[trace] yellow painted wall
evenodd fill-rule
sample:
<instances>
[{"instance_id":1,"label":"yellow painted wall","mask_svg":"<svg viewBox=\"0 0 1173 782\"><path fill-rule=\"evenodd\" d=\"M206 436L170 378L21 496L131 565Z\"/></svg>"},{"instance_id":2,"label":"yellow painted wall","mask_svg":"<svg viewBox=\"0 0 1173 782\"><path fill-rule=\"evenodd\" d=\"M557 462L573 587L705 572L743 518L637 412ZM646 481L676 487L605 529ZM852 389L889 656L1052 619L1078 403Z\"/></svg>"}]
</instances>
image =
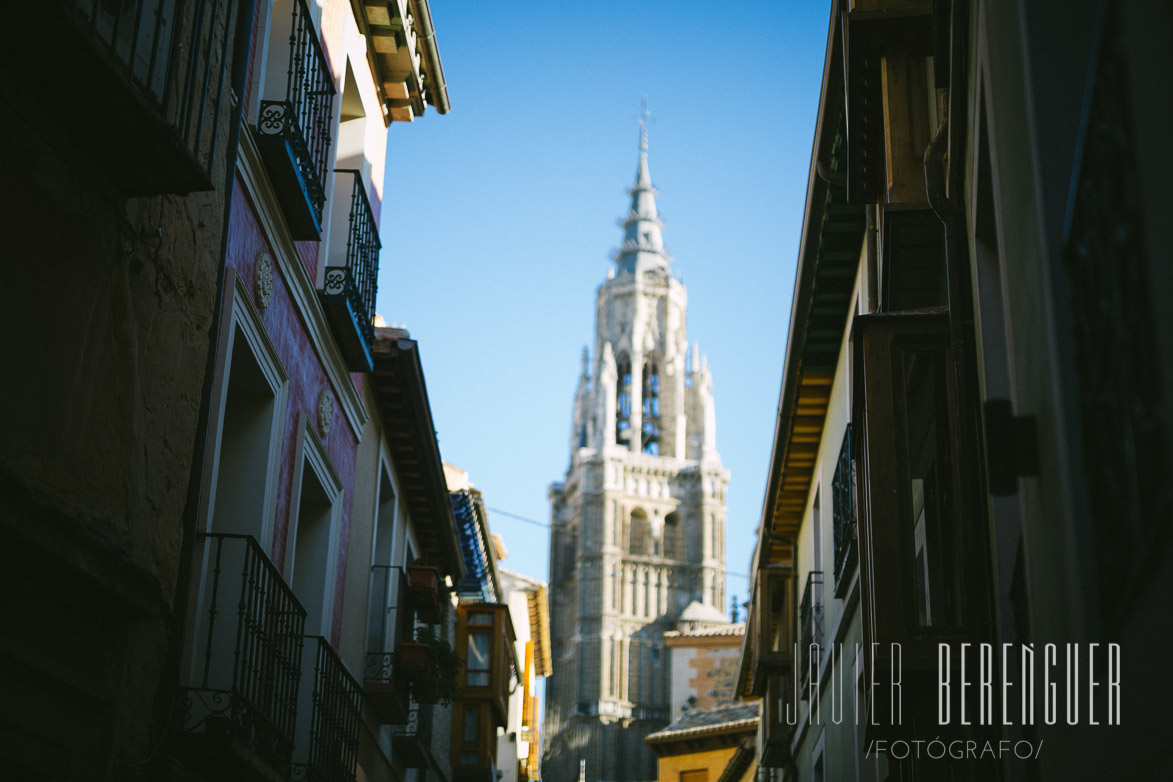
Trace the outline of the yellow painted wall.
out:
<instances>
[{"instance_id":1,"label":"yellow painted wall","mask_svg":"<svg viewBox=\"0 0 1173 782\"><path fill-rule=\"evenodd\" d=\"M658 782L678 782L681 772L702 769L708 769L708 782L716 782L736 750L736 746L728 748L663 757L659 758L658 773Z\"/></svg>"}]
</instances>

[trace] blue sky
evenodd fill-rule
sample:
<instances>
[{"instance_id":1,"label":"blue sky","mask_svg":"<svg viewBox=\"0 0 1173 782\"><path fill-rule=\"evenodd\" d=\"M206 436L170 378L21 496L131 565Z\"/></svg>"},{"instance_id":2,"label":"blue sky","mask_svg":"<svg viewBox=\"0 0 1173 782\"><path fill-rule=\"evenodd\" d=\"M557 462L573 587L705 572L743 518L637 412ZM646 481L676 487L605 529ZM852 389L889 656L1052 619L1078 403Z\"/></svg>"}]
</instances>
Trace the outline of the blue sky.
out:
<instances>
[{"instance_id":1,"label":"blue sky","mask_svg":"<svg viewBox=\"0 0 1173 782\"><path fill-rule=\"evenodd\" d=\"M406 326L418 341L442 457L468 471L490 507L547 522L547 489L568 467L570 418L582 347L593 342L595 289L606 277L637 163L639 101L648 96L650 169L676 274L689 289L688 335L708 357L714 378L719 452L732 475L728 498L727 565L732 574L746 574L761 510L784 354L795 265L828 25L829 2L602 2L433 0L432 12L453 110L444 117L431 111L412 124L394 124L389 134L389 172L382 213L383 241L377 310L389 324ZM549 538L542 528L491 512L489 520L510 551L503 566L545 580ZM746 599L745 577L730 575L727 592Z\"/></svg>"}]
</instances>

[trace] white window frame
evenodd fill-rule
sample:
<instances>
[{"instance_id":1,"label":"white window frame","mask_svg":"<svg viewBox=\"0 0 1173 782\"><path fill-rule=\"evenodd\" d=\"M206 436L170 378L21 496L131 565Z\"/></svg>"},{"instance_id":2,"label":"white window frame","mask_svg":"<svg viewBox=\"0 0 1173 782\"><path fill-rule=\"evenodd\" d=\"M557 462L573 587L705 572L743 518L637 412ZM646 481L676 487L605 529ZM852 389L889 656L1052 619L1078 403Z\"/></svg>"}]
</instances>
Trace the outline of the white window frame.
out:
<instances>
[{"instance_id":1,"label":"white window frame","mask_svg":"<svg viewBox=\"0 0 1173 782\"><path fill-rule=\"evenodd\" d=\"M326 566L322 597L323 610L319 627L306 626L305 634L331 638L334 620L334 601L337 587L338 563L341 546L340 540L343 491L343 484L331 462L323 444L314 427L310 416L304 413L299 416L295 463L290 490L289 523L286 539L284 576L287 584L293 585L297 553L297 539L300 522L300 503L303 480L307 466L311 469L325 493L330 504L329 543L326 553Z\"/></svg>"},{"instance_id":2,"label":"white window frame","mask_svg":"<svg viewBox=\"0 0 1173 782\"><path fill-rule=\"evenodd\" d=\"M271 555L281 448L289 383L289 377L263 325L241 276L233 269L227 269L226 294L218 343L216 369L220 379L212 401L213 425L215 436L207 482L207 496L201 531L213 531L212 525L220 463L225 409L237 331L243 336L274 397L273 414L267 458L268 462L263 489L260 536L257 542L265 552Z\"/></svg>"}]
</instances>

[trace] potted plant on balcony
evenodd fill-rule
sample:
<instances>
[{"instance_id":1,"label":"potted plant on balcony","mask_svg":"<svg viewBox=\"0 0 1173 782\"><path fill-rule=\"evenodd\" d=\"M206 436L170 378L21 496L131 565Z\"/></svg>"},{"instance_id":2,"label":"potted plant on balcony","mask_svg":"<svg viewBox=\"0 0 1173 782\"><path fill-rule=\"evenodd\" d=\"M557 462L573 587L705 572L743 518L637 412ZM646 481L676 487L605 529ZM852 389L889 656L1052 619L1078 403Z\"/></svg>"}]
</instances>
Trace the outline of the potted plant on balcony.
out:
<instances>
[{"instance_id":1,"label":"potted plant on balcony","mask_svg":"<svg viewBox=\"0 0 1173 782\"><path fill-rule=\"evenodd\" d=\"M408 681L414 681L425 678L428 674L431 667L431 651L429 645L423 642L414 640L400 642L398 650L399 670L403 678Z\"/></svg>"},{"instance_id":2,"label":"potted plant on balcony","mask_svg":"<svg viewBox=\"0 0 1173 782\"><path fill-rule=\"evenodd\" d=\"M411 682L413 698L419 703L449 703L459 692L459 672L463 664L459 656L443 636L436 634L429 626L416 627L413 641L400 643L400 664L404 677Z\"/></svg>"},{"instance_id":3,"label":"potted plant on balcony","mask_svg":"<svg viewBox=\"0 0 1173 782\"><path fill-rule=\"evenodd\" d=\"M421 620L430 623L435 623L440 620L442 613L441 608L439 568L434 565L422 563L411 563L406 567L408 579L408 602L410 606Z\"/></svg>"}]
</instances>

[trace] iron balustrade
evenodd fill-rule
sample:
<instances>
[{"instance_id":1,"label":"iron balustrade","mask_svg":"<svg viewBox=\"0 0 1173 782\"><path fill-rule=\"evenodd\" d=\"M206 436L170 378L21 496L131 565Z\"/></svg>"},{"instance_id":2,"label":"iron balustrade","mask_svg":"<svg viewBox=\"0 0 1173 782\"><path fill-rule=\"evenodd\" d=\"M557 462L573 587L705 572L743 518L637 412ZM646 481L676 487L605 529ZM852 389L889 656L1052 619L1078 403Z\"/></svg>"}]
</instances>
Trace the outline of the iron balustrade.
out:
<instances>
[{"instance_id":1,"label":"iron balustrade","mask_svg":"<svg viewBox=\"0 0 1173 782\"><path fill-rule=\"evenodd\" d=\"M799 611L799 649L800 665L799 669L800 693L805 700L809 694L808 684L811 674L811 653L812 645L822 646L822 632L823 604L822 595L823 575L822 571L810 571L808 575ZM818 658L813 661L816 666L821 662Z\"/></svg>"},{"instance_id":2,"label":"iron balustrade","mask_svg":"<svg viewBox=\"0 0 1173 782\"><path fill-rule=\"evenodd\" d=\"M430 747L432 739L432 706L427 704L413 704L406 724L392 727L392 734L396 736L413 737L417 739L426 747Z\"/></svg>"},{"instance_id":3,"label":"iron balustrade","mask_svg":"<svg viewBox=\"0 0 1173 782\"><path fill-rule=\"evenodd\" d=\"M145 186L144 192L186 192L213 188L210 177L220 139L220 120L228 98L232 44L236 34L239 0L73 0L70 21L93 41L99 53L117 70L130 88L165 127L169 127L198 170L197 181L183 174L170 186Z\"/></svg>"},{"instance_id":4,"label":"iron balustrade","mask_svg":"<svg viewBox=\"0 0 1173 782\"><path fill-rule=\"evenodd\" d=\"M187 734L230 738L242 743L280 775L290 773L302 656L302 641L306 612L258 543L250 535L207 533L200 536L204 548L203 567L193 638L194 654L184 702L183 727Z\"/></svg>"},{"instance_id":5,"label":"iron balustrade","mask_svg":"<svg viewBox=\"0 0 1173 782\"><path fill-rule=\"evenodd\" d=\"M853 426L848 422L844 435L833 478L832 488L834 576L837 585L845 575L850 574L857 557L856 530L857 520L855 490L855 473L853 459Z\"/></svg>"},{"instance_id":6,"label":"iron balustrade","mask_svg":"<svg viewBox=\"0 0 1173 782\"><path fill-rule=\"evenodd\" d=\"M306 669L302 679L302 719L298 743L299 757L293 768L293 779L326 782L352 782L355 778L361 716L362 690L325 638L311 635L304 639L313 656L306 656L304 664ZM306 708L307 695L310 706Z\"/></svg>"},{"instance_id":7,"label":"iron balustrade","mask_svg":"<svg viewBox=\"0 0 1173 782\"><path fill-rule=\"evenodd\" d=\"M354 178L348 224L345 266L327 266L325 270L324 293L328 295L345 295L368 347L374 343L374 330L375 300L377 289L378 261L381 244L373 212L363 181L361 171L352 169L336 169L337 174L351 174Z\"/></svg>"},{"instance_id":8,"label":"iron balustrade","mask_svg":"<svg viewBox=\"0 0 1173 782\"><path fill-rule=\"evenodd\" d=\"M363 682L367 699L383 724L401 724L408 716L408 692L411 686L399 676L396 644L404 635L403 629L410 613L400 608L407 591L407 584L400 565L372 565L370 576L367 650L363 675Z\"/></svg>"},{"instance_id":9,"label":"iron balustrade","mask_svg":"<svg viewBox=\"0 0 1173 782\"><path fill-rule=\"evenodd\" d=\"M398 746L405 765L409 768L424 768L431 765L432 729L433 710L430 705L413 704L406 723L391 727L393 740Z\"/></svg>"},{"instance_id":10,"label":"iron balustrade","mask_svg":"<svg viewBox=\"0 0 1173 782\"><path fill-rule=\"evenodd\" d=\"M367 652L363 678L366 683L374 682L387 683L398 682L398 662L396 653L391 651L383 652Z\"/></svg>"},{"instance_id":11,"label":"iron balustrade","mask_svg":"<svg viewBox=\"0 0 1173 782\"><path fill-rule=\"evenodd\" d=\"M326 198L325 185L331 146L332 108L336 91L330 70L305 0L293 0L286 91L283 100L261 100L257 131L263 136L276 136L285 140L292 151L308 201L320 227Z\"/></svg>"}]
</instances>

